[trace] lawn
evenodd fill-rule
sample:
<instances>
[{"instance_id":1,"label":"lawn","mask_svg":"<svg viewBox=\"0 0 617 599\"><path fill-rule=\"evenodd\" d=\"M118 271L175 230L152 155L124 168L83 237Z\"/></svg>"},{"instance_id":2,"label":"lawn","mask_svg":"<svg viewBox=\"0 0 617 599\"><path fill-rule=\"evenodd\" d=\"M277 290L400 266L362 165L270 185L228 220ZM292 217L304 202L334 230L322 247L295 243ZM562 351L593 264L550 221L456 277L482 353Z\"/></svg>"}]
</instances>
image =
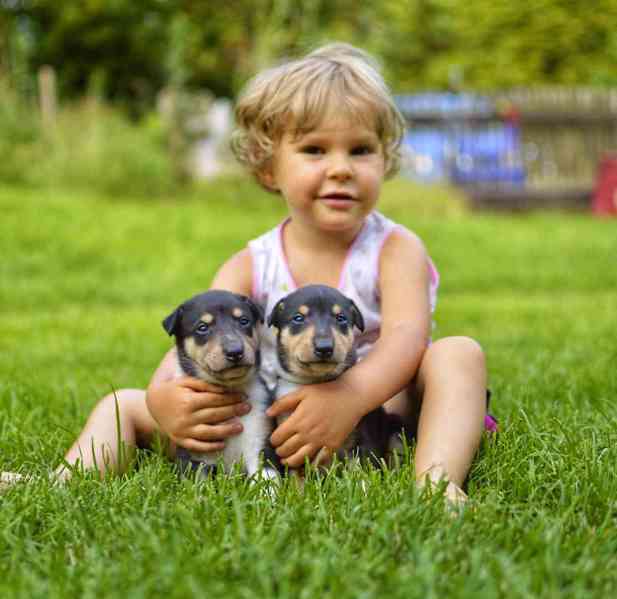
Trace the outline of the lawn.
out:
<instances>
[{"instance_id":1,"label":"lawn","mask_svg":"<svg viewBox=\"0 0 617 599\"><path fill-rule=\"evenodd\" d=\"M477 337L487 352L494 411L503 429L495 441L484 443L468 482L474 506L457 519L449 517L438 499L417 496L409 466L383 473L363 469L308 482L303 493L286 483L275 503L236 476L199 484L177 477L171 466L156 453L141 454L139 467L123 476L101 481L92 476L77 477L65 486L51 487L44 479L14 488L0 497L0 597L329 597L344 598L613 597L617 591L617 269L617 224L580 215L540 215L513 217L468 214L439 190L418 189L396 180L386 188L383 211L421 234L442 275L434 337L461 334ZM97 196L89 193L0 188L0 469L43 474L58 462L99 397L115 388L144 386L170 343L159 322L184 298L206 287L220 262L283 217L282 205L246 183L231 180L211 185L188 197L151 201Z\"/></svg>"}]
</instances>

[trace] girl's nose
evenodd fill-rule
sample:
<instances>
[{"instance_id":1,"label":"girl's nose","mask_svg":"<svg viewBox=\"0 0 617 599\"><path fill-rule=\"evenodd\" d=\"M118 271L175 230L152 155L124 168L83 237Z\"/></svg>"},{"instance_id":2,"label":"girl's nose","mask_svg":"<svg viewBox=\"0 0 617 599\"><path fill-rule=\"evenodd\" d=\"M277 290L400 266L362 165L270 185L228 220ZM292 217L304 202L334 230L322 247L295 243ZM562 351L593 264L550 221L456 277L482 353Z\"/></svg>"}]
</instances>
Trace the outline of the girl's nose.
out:
<instances>
[{"instance_id":1,"label":"girl's nose","mask_svg":"<svg viewBox=\"0 0 617 599\"><path fill-rule=\"evenodd\" d=\"M329 166L328 175L332 178L345 180L351 178L353 174L352 166L348 157L343 155L338 154L332 156Z\"/></svg>"}]
</instances>

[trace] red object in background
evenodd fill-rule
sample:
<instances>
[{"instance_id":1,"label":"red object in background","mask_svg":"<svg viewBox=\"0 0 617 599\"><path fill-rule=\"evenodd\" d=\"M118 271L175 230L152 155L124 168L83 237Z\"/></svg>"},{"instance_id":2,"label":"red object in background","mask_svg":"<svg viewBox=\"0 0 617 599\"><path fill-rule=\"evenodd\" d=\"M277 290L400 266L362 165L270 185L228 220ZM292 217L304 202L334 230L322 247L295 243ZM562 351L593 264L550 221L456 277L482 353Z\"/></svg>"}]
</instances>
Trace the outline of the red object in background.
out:
<instances>
[{"instance_id":1,"label":"red object in background","mask_svg":"<svg viewBox=\"0 0 617 599\"><path fill-rule=\"evenodd\" d=\"M592 203L592 212L597 215L604 216L617 216L617 156L606 156L600 163Z\"/></svg>"}]
</instances>

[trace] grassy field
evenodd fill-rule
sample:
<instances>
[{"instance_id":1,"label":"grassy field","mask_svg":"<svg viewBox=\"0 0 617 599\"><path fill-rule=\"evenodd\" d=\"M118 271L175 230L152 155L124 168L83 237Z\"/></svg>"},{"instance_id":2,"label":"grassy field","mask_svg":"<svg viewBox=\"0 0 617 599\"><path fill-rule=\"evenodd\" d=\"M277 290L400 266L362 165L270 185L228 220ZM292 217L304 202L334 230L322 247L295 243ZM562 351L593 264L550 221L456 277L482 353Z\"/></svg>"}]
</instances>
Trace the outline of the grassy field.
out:
<instances>
[{"instance_id":1,"label":"grassy field","mask_svg":"<svg viewBox=\"0 0 617 599\"><path fill-rule=\"evenodd\" d=\"M487 351L495 412L503 431L494 442L484 444L468 481L474 507L456 519L449 518L440 501L417 496L409 466L384 473L356 470L320 481L309 480L303 493L286 484L275 504L237 477L201 484L177 477L168 463L155 453L141 456L140 467L122 477L100 481L84 475L53 489L45 480L17 486L0 497L0 597L329 597L344 598L613 597L617 591L617 224L580 215L471 216L438 191L419 190L397 180L387 186L382 210L421 234L442 275L435 337L459 333L477 338ZM144 386L170 342L159 323L182 299L206 287L220 262L282 217L282 206L243 182L229 181L207 187L197 196L157 202L0 187L0 469L43 474L60 459L98 398L115 387Z\"/></svg>"}]
</instances>

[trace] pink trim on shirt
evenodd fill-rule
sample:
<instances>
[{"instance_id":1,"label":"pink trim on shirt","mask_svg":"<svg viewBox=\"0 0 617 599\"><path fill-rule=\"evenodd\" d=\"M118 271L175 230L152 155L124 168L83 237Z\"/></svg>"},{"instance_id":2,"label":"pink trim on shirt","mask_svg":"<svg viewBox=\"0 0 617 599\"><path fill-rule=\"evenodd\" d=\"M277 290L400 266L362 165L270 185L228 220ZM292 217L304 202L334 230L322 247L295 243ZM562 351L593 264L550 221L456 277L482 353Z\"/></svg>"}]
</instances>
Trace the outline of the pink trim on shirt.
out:
<instances>
[{"instance_id":1,"label":"pink trim on shirt","mask_svg":"<svg viewBox=\"0 0 617 599\"><path fill-rule=\"evenodd\" d=\"M429 255L427 257L430 280L429 289L431 304L433 304L440 281L439 273ZM403 226L397 224L383 239L378 249L377 272L377 281L379 282L381 273L380 267L381 253L386 242L395 231L400 231L408 235L412 234ZM377 289L379 293L379 283L377 284Z\"/></svg>"},{"instance_id":2,"label":"pink trim on shirt","mask_svg":"<svg viewBox=\"0 0 617 599\"><path fill-rule=\"evenodd\" d=\"M433 262L430 257L428 257L429 273L430 273L432 288L436 290L439 285L440 281L440 276Z\"/></svg>"}]
</instances>

